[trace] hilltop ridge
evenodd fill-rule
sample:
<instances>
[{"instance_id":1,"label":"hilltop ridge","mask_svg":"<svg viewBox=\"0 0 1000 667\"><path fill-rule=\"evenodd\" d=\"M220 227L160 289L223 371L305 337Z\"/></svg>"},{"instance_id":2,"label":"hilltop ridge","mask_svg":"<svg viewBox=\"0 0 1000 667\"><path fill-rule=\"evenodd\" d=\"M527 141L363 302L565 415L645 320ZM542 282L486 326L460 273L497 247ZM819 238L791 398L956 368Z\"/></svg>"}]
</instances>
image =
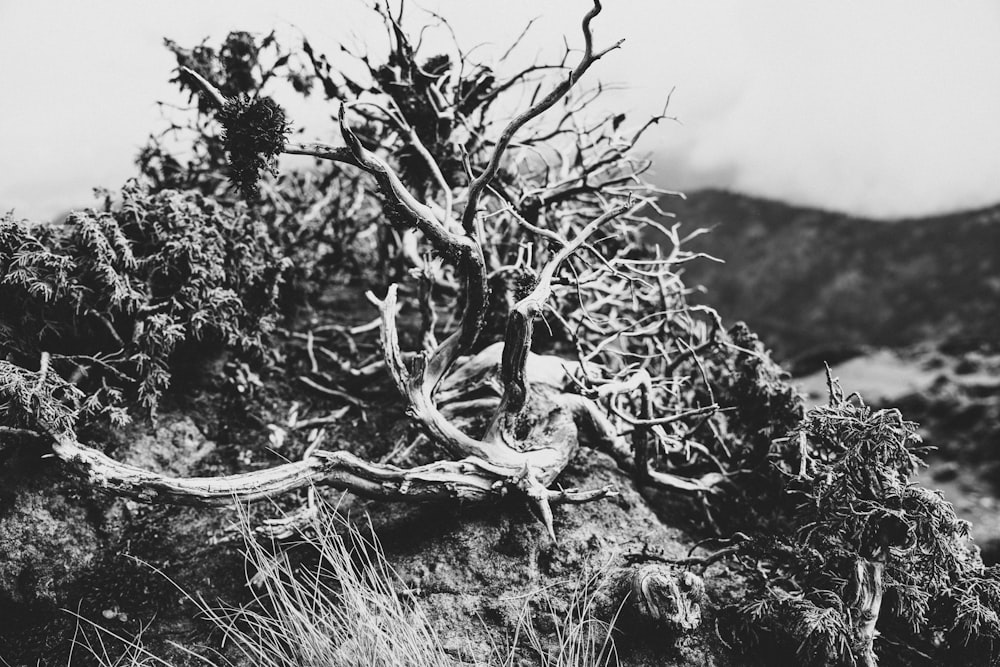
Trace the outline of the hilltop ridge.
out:
<instances>
[{"instance_id":1,"label":"hilltop ridge","mask_svg":"<svg viewBox=\"0 0 1000 667\"><path fill-rule=\"evenodd\" d=\"M707 189L691 193L686 200L671 199L666 203L688 231L705 226L713 231L691 241L687 249L707 253L726 261L726 268L711 262L689 263L685 281L707 289L700 299L757 330L783 360L807 362L819 353L832 361L864 346L902 347L927 342L965 347L996 340L1000 313L1000 206L931 217L885 221L802 207L722 190Z\"/></svg>"}]
</instances>

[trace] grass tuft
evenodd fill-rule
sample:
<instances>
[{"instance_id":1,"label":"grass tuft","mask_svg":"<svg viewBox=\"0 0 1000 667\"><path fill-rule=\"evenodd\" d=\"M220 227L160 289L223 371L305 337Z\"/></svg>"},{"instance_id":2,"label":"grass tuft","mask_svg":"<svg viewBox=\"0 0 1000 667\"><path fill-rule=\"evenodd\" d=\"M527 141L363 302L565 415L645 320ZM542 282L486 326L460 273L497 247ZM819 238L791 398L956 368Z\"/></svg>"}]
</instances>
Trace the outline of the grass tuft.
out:
<instances>
[{"instance_id":1,"label":"grass tuft","mask_svg":"<svg viewBox=\"0 0 1000 667\"><path fill-rule=\"evenodd\" d=\"M510 667L531 663L544 667L618 667L620 663L612 634L616 618L600 620L596 613L604 572L599 571L576 586L566 581L535 593L526 601L507 646L494 645L488 656L473 656L471 649L461 659L447 653L418 600L411 595L388 561L369 523L360 527L321 501L295 541L274 542L257 536L245 506L239 509L237 526L245 545L245 578L253 597L241 606L212 605L181 590L197 607L200 613L223 633L222 650L200 653L173 643L191 661L211 667L231 667L248 664L263 667L452 667L456 665ZM154 654L143 642L142 631L130 640L75 613L79 623L73 649L84 653L101 667L173 667L174 663ZM572 590L564 604L552 589Z\"/></svg>"}]
</instances>

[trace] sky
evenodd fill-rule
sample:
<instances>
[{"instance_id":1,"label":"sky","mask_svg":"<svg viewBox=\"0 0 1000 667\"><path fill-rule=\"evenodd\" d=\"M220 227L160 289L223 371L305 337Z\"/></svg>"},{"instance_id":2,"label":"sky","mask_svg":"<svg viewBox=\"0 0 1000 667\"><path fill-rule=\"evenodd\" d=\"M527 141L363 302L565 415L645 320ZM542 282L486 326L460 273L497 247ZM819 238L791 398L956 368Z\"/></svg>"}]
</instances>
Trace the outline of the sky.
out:
<instances>
[{"instance_id":1,"label":"sky","mask_svg":"<svg viewBox=\"0 0 1000 667\"><path fill-rule=\"evenodd\" d=\"M594 22L597 46L625 38L624 45L593 67L587 78L621 86L610 99L617 110L633 112L637 119L660 111L669 94L676 121L658 124L643 146L655 156L655 181L673 190L718 187L876 218L919 216L1000 203L1000 2L978 0L605 0L605 10ZM188 46L207 38L216 43L232 30L307 36L319 51L335 52L338 43L379 44L382 37L356 0L174 0L154 3L149 0L38 0L34 2L0 0L0 213L12 210L18 218L45 219L91 203L93 186L116 187L135 172L134 157L151 132L164 127L169 110L156 102L183 105L186 100L167 82L175 63L162 44L164 36ZM580 46L579 20L590 6L589 0L410 0L407 15L417 21L430 9L450 20L461 44L489 62L532 19L537 19L525 38L520 57L560 53L564 43ZM328 107L290 106L295 121L317 139L333 140Z\"/></svg>"}]
</instances>

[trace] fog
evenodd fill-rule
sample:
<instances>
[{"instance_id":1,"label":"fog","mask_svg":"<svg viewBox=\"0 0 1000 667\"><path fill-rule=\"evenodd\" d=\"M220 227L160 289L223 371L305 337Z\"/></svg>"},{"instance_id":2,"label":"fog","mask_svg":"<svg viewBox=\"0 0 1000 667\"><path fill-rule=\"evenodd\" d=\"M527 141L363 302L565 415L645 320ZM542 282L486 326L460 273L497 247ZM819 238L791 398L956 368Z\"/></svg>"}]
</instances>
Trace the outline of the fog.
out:
<instances>
[{"instance_id":1,"label":"fog","mask_svg":"<svg viewBox=\"0 0 1000 667\"><path fill-rule=\"evenodd\" d=\"M616 107L642 116L658 112L672 91L669 113L678 121L659 124L643 147L656 155L656 181L667 187L686 189L714 186L873 217L915 216L1000 203L1000 6L990 0L906 2L902 0L820 2L800 0L708 2L673 0L606 0L605 12L593 22L599 46L625 37L625 44L596 65L588 76L623 87L612 96ZM0 3L0 210L39 220L90 202L92 186L115 187L134 172L133 159L150 132L166 126L159 100L182 106L186 100L167 82L175 62L161 44L164 36L189 46L208 36L215 43L233 29L307 36L320 50L335 51L337 43L368 44L374 54L385 38L356 2L175 1L155 4L109 0L98 3L59 1ZM580 46L579 19L591 4L585 0L507 1L429 0L407 4L408 16L419 21L427 8L448 18L464 46L486 60L499 54L529 20L536 18L518 55L525 62L539 52L556 57L567 43ZM330 137L329 107L293 107L295 120L317 138Z\"/></svg>"}]
</instances>

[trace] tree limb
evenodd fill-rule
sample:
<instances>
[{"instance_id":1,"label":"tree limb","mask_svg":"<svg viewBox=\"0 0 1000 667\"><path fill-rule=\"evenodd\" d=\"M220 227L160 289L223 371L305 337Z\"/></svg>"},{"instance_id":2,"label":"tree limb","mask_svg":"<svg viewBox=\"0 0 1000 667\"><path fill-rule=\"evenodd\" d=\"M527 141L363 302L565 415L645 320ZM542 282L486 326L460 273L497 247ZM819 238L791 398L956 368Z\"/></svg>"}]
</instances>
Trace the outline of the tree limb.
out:
<instances>
[{"instance_id":1,"label":"tree limb","mask_svg":"<svg viewBox=\"0 0 1000 667\"><path fill-rule=\"evenodd\" d=\"M329 486L372 498L415 501L448 498L482 500L497 493L497 484L510 475L509 469L473 458L456 461L442 461L409 469L370 463L347 452L317 450L304 460L283 464L262 470L223 476L178 478L163 475L117 461L67 435L54 435L53 453L98 490L142 501L201 506L218 506L264 499L312 486Z\"/></svg>"},{"instance_id":2,"label":"tree limb","mask_svg":"<svg viewBox=\"0 0 1000 667\"><path fill-rule=\"evenodd\" d=\"M554 275L562 263L585 243L588 237L607 222L626 212L633 205L630 201L612 209L592 221L571 241L565 244L542 269L535 287L530 293L515 304L509 313L506 327L501 368L501 380L504 386L504 394L499 413L516 413L523 408L528 389L525 368L530 350L534 319L541 311L551 294Z\"/></svg>"}]
</instances>

